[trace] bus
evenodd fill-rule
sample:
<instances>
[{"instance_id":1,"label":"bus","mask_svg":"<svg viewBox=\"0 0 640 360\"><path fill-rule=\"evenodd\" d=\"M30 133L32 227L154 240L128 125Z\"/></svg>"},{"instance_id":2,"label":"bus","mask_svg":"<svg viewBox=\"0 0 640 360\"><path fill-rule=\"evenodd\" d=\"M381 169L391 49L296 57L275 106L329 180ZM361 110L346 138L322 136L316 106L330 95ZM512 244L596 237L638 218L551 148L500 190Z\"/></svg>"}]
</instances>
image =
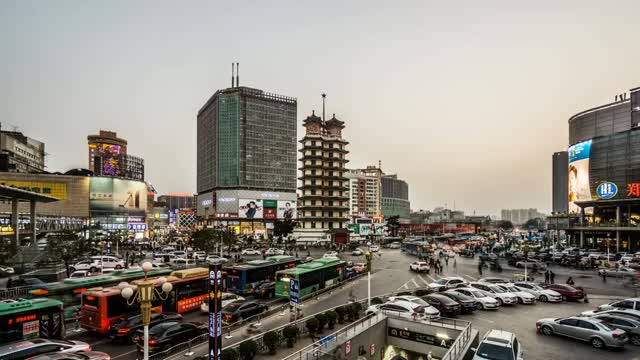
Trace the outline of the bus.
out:
<instances>
[{"instance_id":1,"label":"bus","mask_svg":"<svg viewBox=\"0 0 640 360\"><path fill-rule=\"evenodd\" d=\"M57 300L45 298L40 298L36 299L30 299L4 300L0 301L0 343L5 344L12 341L27 340L37 338L44 338L63 339L65 334L63 306L62 302Z\"/></svg>"},{"instance_id":2,"label":"bus","mask_svg":"<svg viewBox=\"0 0 640 360\"><path fill-rule=\"evenodd\" d=\"M276 295L285 298L289 298L289 287L291 279L298 279L300 288L299 293L300 298L301 298L325 288L340 282L344 279L345 270L347 263L337 258L324 258L311 261L310 263L301 264L294 268L278 271L276 274Z\"/></svg>"},{"instance_id":3,"label":"bus","mask_svg":"<svg viewBox=\"0 0 640 360\"><path fill-rule=\"evenodd\" d=\"M81 301L81 294L90 288L115 286L122 282L131 282L131 281L144 278L144 272L140 269L124 269L114 271L107 275L92 276L83 278L70 278L59 282L47 284L46 288L40 289L31 292L31 295L36 298L45 297L63 302L65 313L65 319L73 318L75 313L79 309ZM148 273L148 276L163 276L168 275L174 270L168 269L154 269Z\"/></svg>"},{"instance_id":4,"label":"bus","mask_svg":"<svg viewBox=\"0 0 640 360\"><path fill-rule=\"evenodd\" d=\"M296 267L300 262L298 259L292 256L279 255L268 257L264 260L253 260L243 264L229 266L223 269L227 273L226 284L227 291L244 296L252 294L259 284L267 280L275 281L276 271Z\"/></svg>"},{"instance_id":5,"label":"bus","mask_svg":"<svg viewBox=\"0 0 640 360\"><path fill-rule=\"evenodd\" d=\"M117 287L98 287L89 289L82 293L81 318L81 326L88 330L106 335L111 327L115 323L125 314L131 314L139 312L139 303L128 305L127 301L121 296L121 289ZM173 312L182 313L198 309L208 296L208 268L193 268L173 272L165 278L173 285L173 289L168 295L166 300L157 299L152 305L152 312ZM140 279L130 282L131 287L135 289L145 279ZM156 281L156 289L161 293L160 284L157 277L148 279Z\"/></svg>"}]
</instances>

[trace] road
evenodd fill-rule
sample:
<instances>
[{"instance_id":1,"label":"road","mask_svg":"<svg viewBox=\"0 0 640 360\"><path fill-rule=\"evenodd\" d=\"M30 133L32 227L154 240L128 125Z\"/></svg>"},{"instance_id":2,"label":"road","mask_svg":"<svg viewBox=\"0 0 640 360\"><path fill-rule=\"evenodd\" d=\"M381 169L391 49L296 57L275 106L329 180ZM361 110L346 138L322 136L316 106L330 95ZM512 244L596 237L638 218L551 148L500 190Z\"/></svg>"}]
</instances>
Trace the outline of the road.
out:
<instances>
[{"instance_id":1,"label":"road","mask_svg":"<svg viewBox=\"0 0 640 360\"><path fill-rule=\"evenodd\" d=\"M640 347L628 346L625 351L604 351L599 355L588 345L562 338L538 336L535 331L535 323L539 318L568 316L592 309L613 299L632 296L631 290L623 287L617 281L609 279L605 284L591 272L582 272L555 266L551 268L556 274L555 282L565 282L568 276L572 276L578 285L584 287L591 297L589 304L572 302L559 304L539 303L535 305L520 305L502 308L496 312L478 312L460 317L472 322L472 326L478 329L481 335L490 329L503 329L516 333L524 347L527 359L547 359L580 360L598 358L593 356L604 356L610 359L640 359ZM477 258L473 259L457 257L455 268L452 259L442 275L428 274L418 274L408 271L408 264L416 259L397 250L383 249L380 254L374 257L371 280L373 296L401 290L409 290L420 287L442 276L461 276L470 281L478 279ZM360 278L329 294L323 295L318 299L309 300L304 306L304 315L310 315L346 303L350 293L362 299L367 296L367 278ZM95 350L110 353L113 359L136 359L136 346L112 344L109 340L84 333L73 338L91 343ZM288 312L283 316L278 313L261 320L263 329L267 330L289 323ZM243 327L232 332L232 339L223 339L223 346L231 345L247 337ZM521 269L512 268L502 264L505 268L502 273L484 271L482 275L509 277L515 273L522 273ZM185 321L207 322L206 314L196 312L185 315ZM345 260L364 262L364 257L354 258L346 254L341 254ZM207 350L203 347L196 347L196 354L202 354ZM312 251L312 256L318 256L318 251Z\"/></svg>"}]
</instances>

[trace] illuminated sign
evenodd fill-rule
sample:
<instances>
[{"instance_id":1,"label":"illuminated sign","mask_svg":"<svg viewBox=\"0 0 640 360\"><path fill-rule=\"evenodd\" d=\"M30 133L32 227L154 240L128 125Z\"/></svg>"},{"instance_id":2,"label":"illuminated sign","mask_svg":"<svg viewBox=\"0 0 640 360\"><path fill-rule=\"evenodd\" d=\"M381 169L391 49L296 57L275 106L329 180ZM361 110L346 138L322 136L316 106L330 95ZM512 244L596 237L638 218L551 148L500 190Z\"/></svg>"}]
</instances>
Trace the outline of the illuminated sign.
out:
<instances>
[{"instance_id":1,"label":"illuminated sign","mask_svg":"<svg viewBox=\"0 0 640 360\"><path fill-rule=\"evenodd\" d=\"M598 186L596 190L598 196L602 199L610 199L616 196L618 192L618 188L616 184L611 182L604 182L599 185Z\"/></svg>"},{"instance_id":2,"label":"illuminated sign","mask_svg":"<svg viewBox=\"0 0 640 360\"><path fill-rule=\"evenodd\" d=\"M236 198L228 197L222 197L217 199L218 202L233 202L237 200Z\"/></svg>"},{"instance_id":3,"label":"illuminated sign","mask_svg":"<svg viewBox=\"0 0 640 360\"><path fill-rule=\"evenodd\" d=\"M449 336L425 334L407 330L392 327L388 327L388 336L399 338L411 341L423 343L431 345L445 348L449 348L453 344L454 340L447 337Z\"/></svg>"},{"instance_id":4,"label":"illuminated sign","mask_svg":"<svg viewBox=\"0 0 640 360\"><path fill-rule=\"evenodd\" d=\"M9 324L12 324L14 321L16 324L30 321L32 321L37 319L37 315L35 314L30 314L32 315L27 315L14 318L16 319L11 319L9 320Z\"/></svg>"},{"instance_id":5,"label":"illuminated sign","mask_svg":"<svg viewBox=\"0 0 640 360\"><path fill-rule=\"evenodd\" d=\"M46 182L32 181L20 181L0 180L0 185L17 188L23 190L29 191L45 195L50 196L63 200L67 198L67 188L65 183Z\"/></svg>"},{"instance_id":6,"label":"illuminated sign","mask_svg":"<svg viewBox=\"0 0 640 360\"><path fill-rule=\"evenodd\" d=\"M630 197L640 197L640 183L629 183L631 184L627 184L627 196Z\"/></svg>"},{"instance_id":7,"label":"illuminated sign","mask_svg":"<svg viewBox=\"0 0 640 360\"><path fill-rule=\"evenodd\" d=\"M205 199L207 200L203 200L201 203L202 206L209 206L213 204L213 200L211 199Z\"/></svg>"},{"instance_id":8,"label":"illuminated sign","mask_svg":"<svg viewBox=\"0 0 640 360\"><path fill-rule=\"evenodd\" d=\"M209 360L220 360L220 355L222 347L222 274L220 270L220 265L216 264L209 264L208 292L209 296L208 302L209 306Z\"/></svg>"}]
</instances>

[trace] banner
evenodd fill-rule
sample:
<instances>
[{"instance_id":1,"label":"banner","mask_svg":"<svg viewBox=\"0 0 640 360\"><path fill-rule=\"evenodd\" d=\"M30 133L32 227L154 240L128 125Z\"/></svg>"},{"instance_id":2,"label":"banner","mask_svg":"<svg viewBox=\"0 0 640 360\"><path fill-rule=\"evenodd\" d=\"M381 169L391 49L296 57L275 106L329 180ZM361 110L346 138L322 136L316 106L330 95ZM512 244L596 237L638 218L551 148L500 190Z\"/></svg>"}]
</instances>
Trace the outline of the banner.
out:
<instances>
[{"instance_id":1,"label":"banner","mask_svg":"<svg viewBox=\"0 0 640 360\"><path fill-rule=\"evenodd\" d=\"M131 215L144 216L146 211L147 201L147 188L146 183L139 181L128 180L105 177L92 177L90 180L90 186L89 205L90 211L106 212L113 213L125 213Z\"/></svg>"},{"instance_id":2,"label":"banner","mask_svg":"<svg viewBox=\"0 0 640 360\"><path fill-rule=\"evenodd\" d=\"M577 201L588 201L592 200L590 188L589 167L590 154L592 142L592 139L584 142L573 145L568 149L569 159L568 177L569 207L569 213L576 213L580 211L580 208L574 203Z\"/></svg>"},{"instance_id":3,"label":"banner","mask_svg":"<svg viewBox=\"0 0 640 360\"><path fill-rule=\"evenodd\" d=\"M296 212L296 208L297 206L296 201L286 201L280 200L278 202L277 217L278 219L291 220L295 219L297 217Z\"/></svg>"},{"instance_id":4,"label":"banner","mask_svg":"<svg viewBox=\"0 0 640 360\"><path fill-rule=\"evenodd\" d=\"M239 217L247 219L263 219L263 200L251 199L239 199Z\"/></svg>"}]
</instances>

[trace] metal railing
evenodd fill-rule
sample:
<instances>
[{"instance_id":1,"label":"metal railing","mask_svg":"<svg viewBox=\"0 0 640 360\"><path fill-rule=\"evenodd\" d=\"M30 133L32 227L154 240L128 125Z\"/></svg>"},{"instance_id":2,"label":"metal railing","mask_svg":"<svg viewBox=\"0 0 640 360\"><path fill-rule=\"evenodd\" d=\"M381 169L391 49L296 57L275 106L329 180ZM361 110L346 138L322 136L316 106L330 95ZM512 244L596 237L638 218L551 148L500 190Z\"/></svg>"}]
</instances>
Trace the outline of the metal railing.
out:
<instances>
[{"instance_id":1,"label":"metal railing","mask_svg":"<svg viewBox=\"0 0 640 360\"><path fill-rule=\"evenodd\" d=\"M467 322L467 324L463 331L460 333L443 358L440 360L453 360L458 358L467 347L468 343L471 338L471 322Z\"/></svg>"},{"instance_id":2,"label":"metal railing","mask_svg":"<svg viewBox=\"0 0 640 360\"><path fill-rule=\"evenodd\" d=\"M149 360L163 360L173 354L180 353L193 354L193 349L194 347L207 341L210 334L206 333L198 336L186 342L181 343L166 350L153 354L149 356Z\"/></svg>"}]
</instances>

